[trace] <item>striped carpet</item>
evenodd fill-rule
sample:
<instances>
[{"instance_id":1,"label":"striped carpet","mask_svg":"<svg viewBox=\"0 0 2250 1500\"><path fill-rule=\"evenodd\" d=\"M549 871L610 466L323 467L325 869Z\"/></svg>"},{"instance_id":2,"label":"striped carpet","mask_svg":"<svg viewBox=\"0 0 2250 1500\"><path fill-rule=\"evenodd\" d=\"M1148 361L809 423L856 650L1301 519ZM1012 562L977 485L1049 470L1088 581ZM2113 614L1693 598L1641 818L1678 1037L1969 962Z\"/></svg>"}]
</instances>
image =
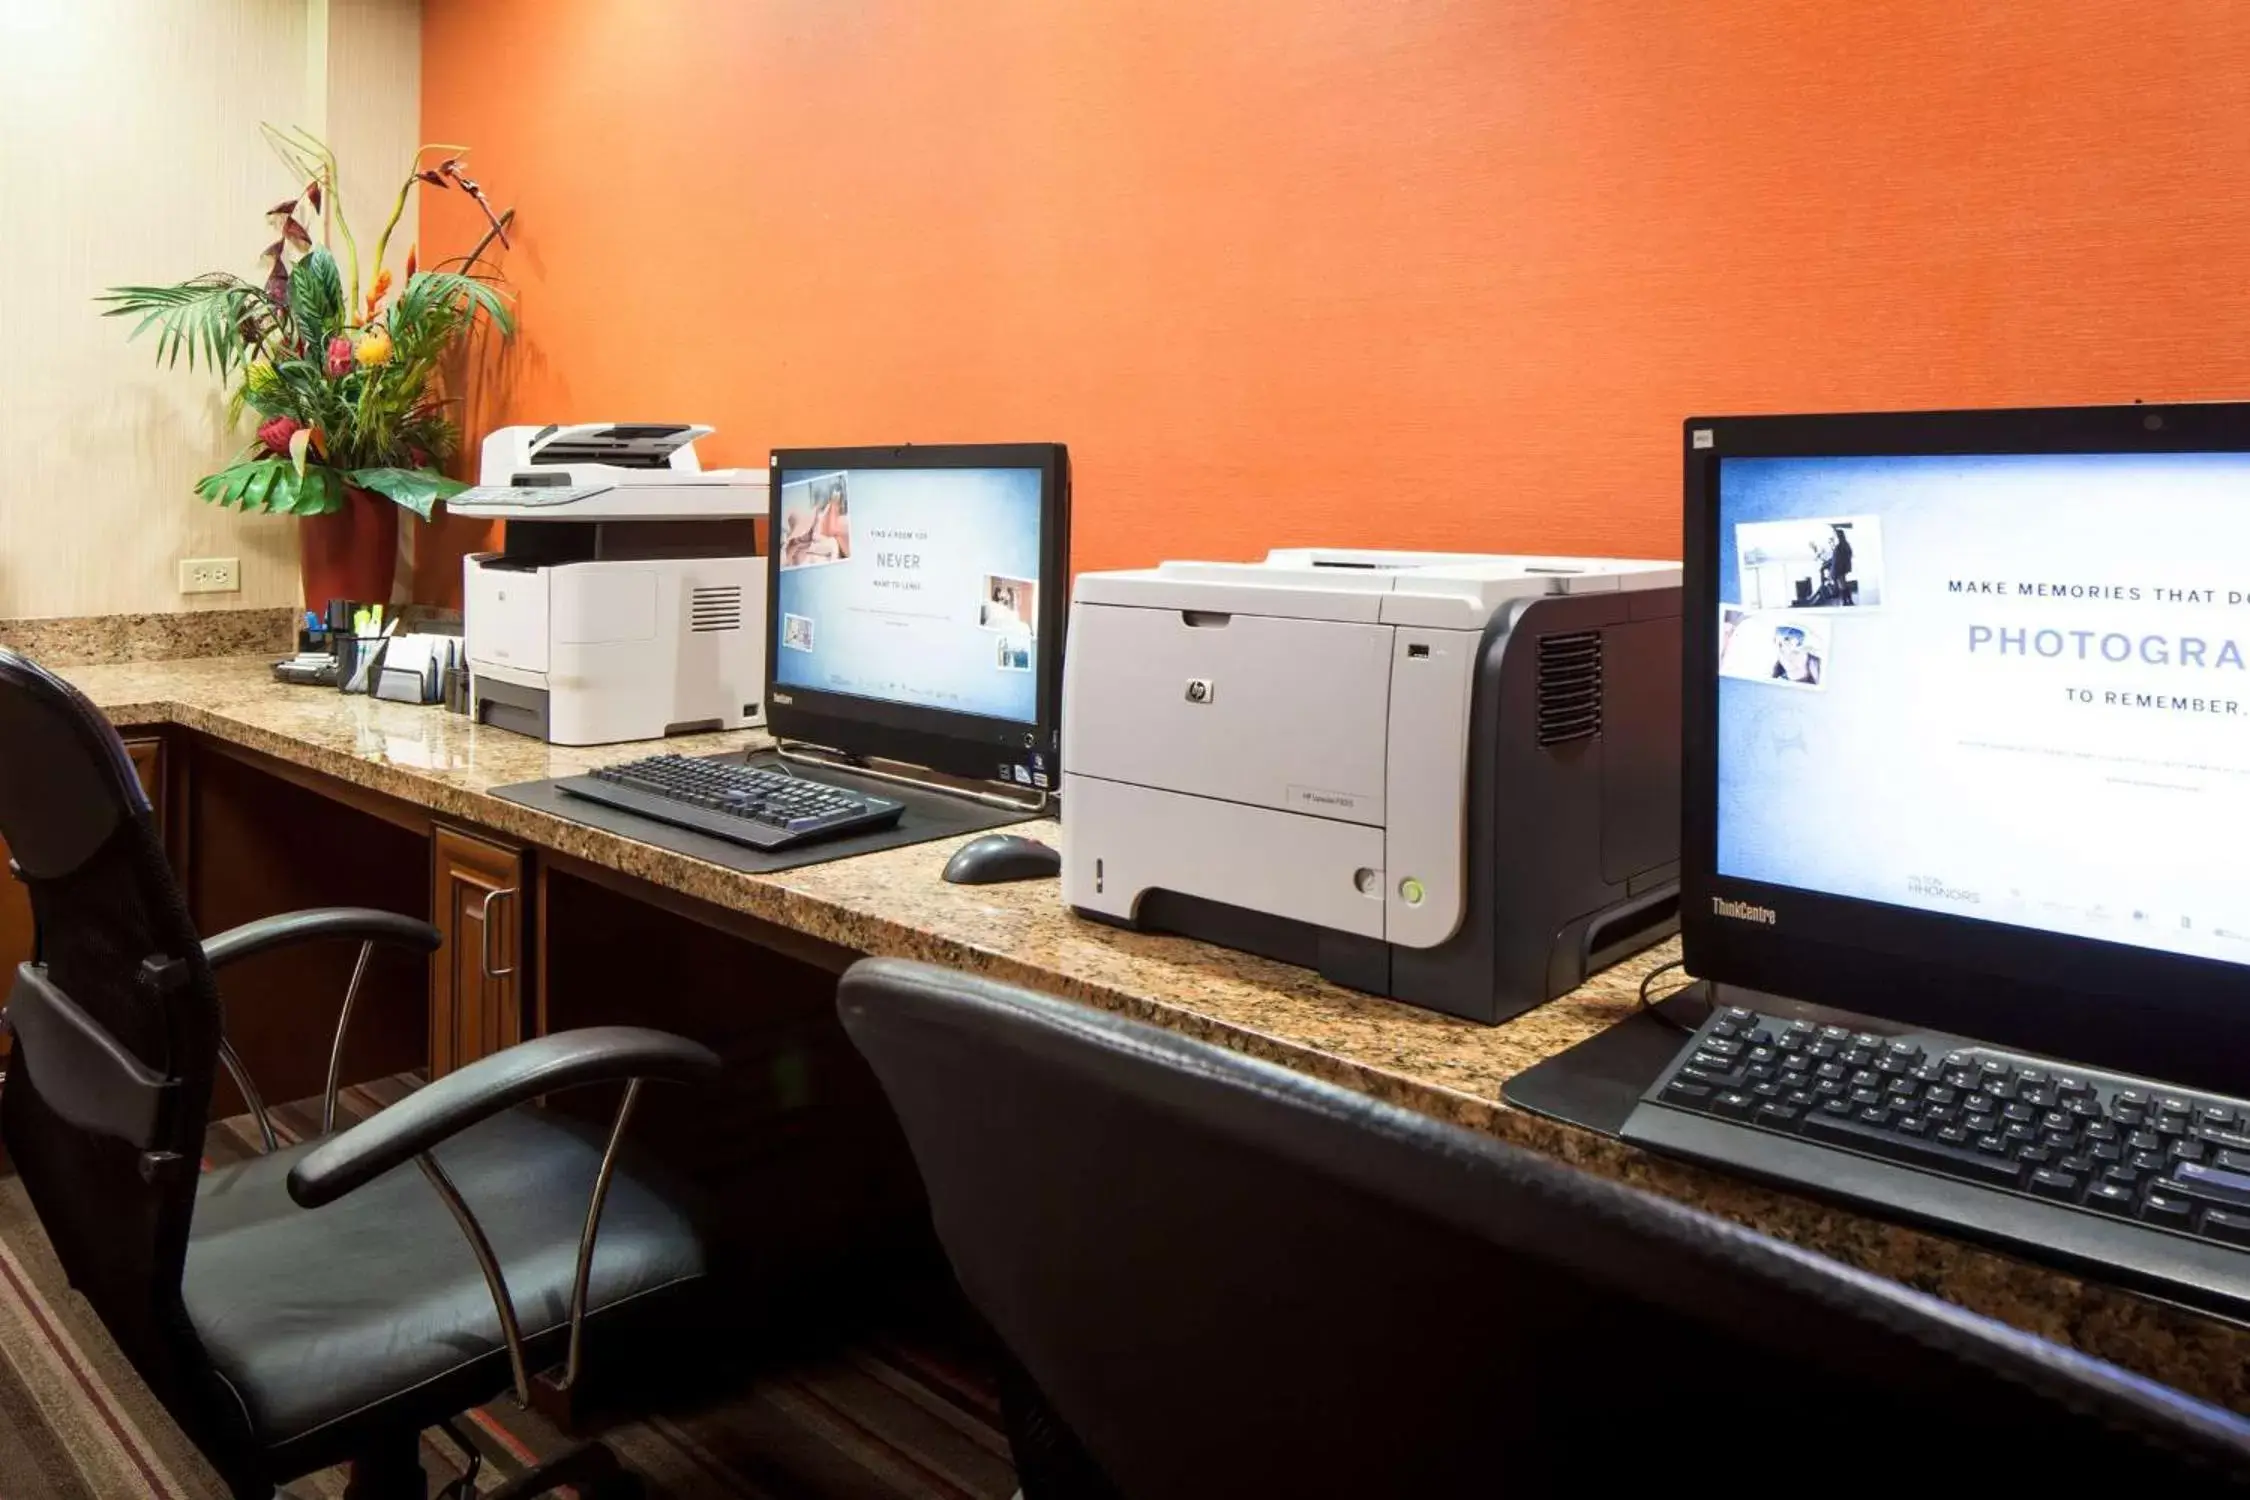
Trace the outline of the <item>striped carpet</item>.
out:
<instances>
[{"instance_id":1,"label":"striped carpet","mask_svg":"<svg viewBox=\"0 0 2250 1500\"><path fill-rule=\"evenodd\" d=\"M1006 1500L1015 1488L994 1388L955 1307L913 1308L844 1344L809 1345L744 1371L723 1390L674 1401L601 1434L657 1496L691 1500ZM227 1492L134 1375L87 1306L70 1292L17 1179L0 1174L0 1500L223 1500ZM483 1455L478 1490L492 1489L570 1442L543 1418L504 1399L471 1414L464 1426ZM207 1163L237 1160L257 1152L255 1125L243 1116L211 1127ZM340 1112L362 1118L414 1086L404 1077L346 1091ZM423 1460L434 1488L462 1469L450 1441L426 1435ZM298 1104L276 1111L274 1124L286 1143L317 1131L317 1109ZM299 1480L287 1492L300 1500L341 1496L344 1472L333 1470Z\"/></svg>"}]
</instances>

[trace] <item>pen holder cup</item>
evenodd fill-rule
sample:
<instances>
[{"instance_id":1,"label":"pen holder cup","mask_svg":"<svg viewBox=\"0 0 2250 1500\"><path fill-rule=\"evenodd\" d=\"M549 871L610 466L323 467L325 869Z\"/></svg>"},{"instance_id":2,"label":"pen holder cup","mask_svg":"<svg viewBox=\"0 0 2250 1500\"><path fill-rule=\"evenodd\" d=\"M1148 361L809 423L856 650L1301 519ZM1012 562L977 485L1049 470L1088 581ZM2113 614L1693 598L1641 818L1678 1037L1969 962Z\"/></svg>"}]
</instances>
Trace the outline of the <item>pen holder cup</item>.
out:
<instances>
[{"instance_id":1,"label":"pen holder cup","mask_svg":"<svg viewBox=\"0 0 2250 1500\"><path fill-rule=\"evenodd\" d=\"M340 691L348 693L367 693L385 643L379 638L361 638L347 634L336 639L337 683Z\"/></svg>"},{"instance_id":2,"label":"pen holder cup","mask_svg":"<svg viewBox=\"0 0 2250 1500\"><path fill-rule=\"evenodd\" d=\"M331 639L341 640L353 636L355 616L370 607L360 601L345 599L333 599L327 602L324 624Z\"/></svg>"}]
</instances>

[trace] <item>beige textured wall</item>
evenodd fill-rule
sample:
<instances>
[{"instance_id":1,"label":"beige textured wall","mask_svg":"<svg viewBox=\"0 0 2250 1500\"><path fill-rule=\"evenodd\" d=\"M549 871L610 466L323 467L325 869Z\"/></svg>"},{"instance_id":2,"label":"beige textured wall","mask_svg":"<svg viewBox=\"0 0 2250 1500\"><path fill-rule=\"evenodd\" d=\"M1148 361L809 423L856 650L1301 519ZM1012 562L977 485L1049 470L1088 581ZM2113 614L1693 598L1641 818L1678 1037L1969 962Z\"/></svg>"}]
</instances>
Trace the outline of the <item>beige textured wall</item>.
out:
<instances>
[{"instance_id":1,"label":"beige textured wall","mask_svg":"<svg viewBox=\"0 0 2250 1500\"><path fill-rule=\"evenodd\" d=\"M412 148L418 116L419 5L411 0L5 0L0 5L0 618L282 605L297 601L295 523L214 510L192 495L192 481L225 461L246 436L225 428L222 392L201 371L155 369L149 343L125 344L123 325L99 318L91 298L110 283L169 281L211 268L255 273L265 209L295 188L259 137L259 122L298 123L327 133L341 156L354 227L388 211L387 180ZM242 592L181 597L177 592L177 561L190 556L239 556Z\"/></svg>"}]
</instances>

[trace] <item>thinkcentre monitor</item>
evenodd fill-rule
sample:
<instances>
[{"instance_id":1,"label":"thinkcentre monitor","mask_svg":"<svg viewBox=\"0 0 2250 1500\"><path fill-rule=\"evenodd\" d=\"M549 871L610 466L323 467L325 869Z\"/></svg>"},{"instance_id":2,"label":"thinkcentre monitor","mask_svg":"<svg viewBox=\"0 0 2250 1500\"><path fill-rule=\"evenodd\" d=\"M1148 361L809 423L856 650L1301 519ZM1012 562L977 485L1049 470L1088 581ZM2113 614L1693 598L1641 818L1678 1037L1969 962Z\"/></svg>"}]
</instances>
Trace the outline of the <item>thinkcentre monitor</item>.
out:
<instances>
[{"instance_id":1,"label":"thinkcentre monitor","mask_svg":"<svg viewBox=\"0 0 2250 1500\"><path fill-rule=\"evenodd\" d=\"M1683 932L1687 967L1706 979L2147 1075L2237 1093L2250 1085L2250 422L2250 404L1690 419L1686 424L1686 584L1685 679Z\"/></svg>"},{"instance_id":2,"label":"thinkcentre monitor","mask_svg":"<svg viewBox=\"0 0 2250 1500\"><path fill-rule=\"evenodd\" d=\"M892 762L983 782L1002 782L1033 801L1059 787L1059 702L1068 577L1069 476L1066 450L1059 443L782 449L771 454L772 534L769 548L768 725L778 740L860 762Z\"/></svg>"}]
</instances>

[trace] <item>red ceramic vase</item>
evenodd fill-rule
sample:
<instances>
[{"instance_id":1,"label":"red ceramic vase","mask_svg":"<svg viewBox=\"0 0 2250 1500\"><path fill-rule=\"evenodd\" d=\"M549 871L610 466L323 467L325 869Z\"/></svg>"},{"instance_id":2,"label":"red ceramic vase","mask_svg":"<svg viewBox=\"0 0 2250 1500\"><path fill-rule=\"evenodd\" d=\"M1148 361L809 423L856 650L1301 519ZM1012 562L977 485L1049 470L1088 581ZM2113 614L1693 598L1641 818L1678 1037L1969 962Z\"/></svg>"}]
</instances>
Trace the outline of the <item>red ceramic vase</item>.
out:
<instances>
[{"instance_id":1,"label":"red ceramic vase","mask_svg":"<svg viewBox=\"0 0 2250 1500\"><path fill-rule=\"evenodd\" d=\"M328 514L305 518L300 522L301 576L306 608L322 612L331 598L368 602L390 601L398 558L398 506L386 497L347 485L343 507Z\"/></svg>"}]
</instances>

